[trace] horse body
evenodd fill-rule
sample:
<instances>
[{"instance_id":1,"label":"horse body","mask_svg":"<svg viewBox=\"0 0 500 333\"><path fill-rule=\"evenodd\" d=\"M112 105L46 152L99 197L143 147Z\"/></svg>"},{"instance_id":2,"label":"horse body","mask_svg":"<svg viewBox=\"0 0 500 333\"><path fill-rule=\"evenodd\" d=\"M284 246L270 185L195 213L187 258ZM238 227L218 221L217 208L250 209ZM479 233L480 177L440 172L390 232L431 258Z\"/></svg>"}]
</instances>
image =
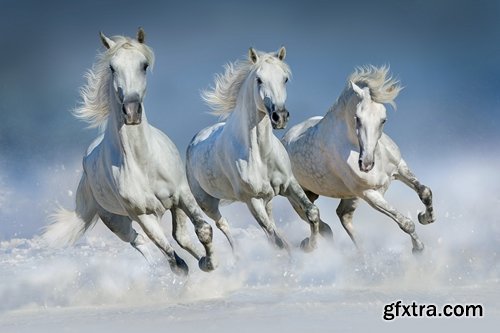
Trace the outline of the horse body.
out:
<instances>
[{"instance_id":1,"label":"horse body","mask_svg":"<svg viewBox=\"0 0 500 333\"><path fill-rule=\"evenodd\" d=\"M273 134L270 122L267 117L262 117L257 124L249 126L251 131L234 130L230 122L217 124L204 130L194 138L188 149L188 158L192 167L190 169L202 188L209 194L214 197L225 200L247 202L252 198L260 198L269 200L283 192L284 188L288 187L289 180L293 177L288 156L282 144ZM221 156L210 152L214 151L222 152ZM209 136L205 138L206 132L210 132Z\"/></svg>"},{"instance_id":2,"label":"horse body","mask_svg":"<svg viewBox=\"0 0 500 333\"><path fill-rule=\"evenodd\" d=\"M199 260L199 267L206 271L214 269L216 264L213 256L212 229L203 219L203 215L190 191L181 158L175 146L165 134L148 124L142 103L146 88L146 69L153 60L153 52L144 43L144 34L141 28L137 40L119 36L111 39L101 34L102 42L108 50L88 75L89 83L82 91L84 103L75 113L78 117L104 129L103 134L90 145L83 160L83 173L76 195L76 210L72 212L62 209L53 216L53 222L47 228L44 235L51 243L71 243L77 239L100 218L108 228L123 240L129 243L148 259L149 255L144 237L136 232L132 226L132 221L137 221L146 234L165 255L174 273L187 274L188 268L169 243L158 223L166 210L172 210L173 236L179 245ZM197 236L205 249L206 257L192 244L186 228L186 217L194 223Z\"/></svg>"},{"instance_id":3,"label":"horse body","mask_svg":"<svg viewBox=\"0 0 500 333\"><path fill-rule=\"evenodd\" d=\"M331 117L329 113L326 117L314 117L291 128L283 138L293 161L293 173L303 187L319 195L337 198L347 198L360 197L365 190L372 189L379 189L385 192L398 169L401 158L399 150L389 136L383 134L380 139L375 152L375 160L386 162L374 164L373 172L366 173L359 170L358 162L359 158L359 144L348 139L341 133L345 133L345 129L341 128L345 124L336 124L332 126L326 123L332 120L324 118Z\"/></svg>"},{"instance_id":4,"label":"horse body","mask_svg":"<svg viewBox=\"0 0 500 333\"><path fill-rule=\"evenodd\" d=\"M221 200L240 201L245 203L270 240L278 247L288 249L287 243L277 232L272 213L271 199L277 195L285 195L311 226L311 237L304 240L301 247L311 251L315 246L320 223L318 210L307 198L292 173L290 161L284 147L272 132L273 128L283 128L286 124L288 113L284 107L287 92L284 88L289 71L283 61L284 55L284 47L276 54L258 53L250 48L249 62L236 64L236 70L231 64L227 67L225 76L219 76L216 88L212 92L205 95L206 99L215 109L222 104L227 120L199 132L192 140L187 151L187 173L189 184L198 203L208 216L215 220L217 225L224 233L233 247L233 242L227 222L218 209ZM322 231L330 228L322 226Z\"/></svg>"},{"instance_id":5,"label":"horse body","mask_svg":"<svg viewBox=\"0 0 500 333\"><path fill-rule=\"evenodd\" d=\"M144 116L141 124L133 127L122 127L119 134L120 138L119 142L107 139L105 135L102 141L90 150L84 158L83 165L84 171L88 177L88 182L97 203L105 210L115 214L122 215L134 214L139 215L152 213L160 215L174 206L178 206L181 195L186 191L187 181L185 174L180 166L182 161L178 152L174 145L165 135L155 128L149 125ZM122 145L125 141L129 145Z\"/></svg>"},{"instance_id":6,"label":"horse body","mask_svg":"<svg viewBox=\"0 0 500 333\"><path fill-rule=\"evenodd\" d=\"M344 227L355 244L357 243L352 224L352 216L357 206L358 197L363 199L374 208L392 218L412 239L414 251L421 251L424 245L417 236L413 222L390 206L383 197L392 180L399 179L416 191L426 207L426 211L418 215L420 223L427 224L434 221L431 190L419 182L409 169L397 146L389 136L382 132L386 118L383 103L392 103L401 88L387 74L387 68L368 67L357 70L337 101L324 117L313 117L291 128L285 135L282 140L290 156L294 174L310 198L316 199L320 195L342 199L337 209L337 213Z\"/></svg>"}]
</instances>

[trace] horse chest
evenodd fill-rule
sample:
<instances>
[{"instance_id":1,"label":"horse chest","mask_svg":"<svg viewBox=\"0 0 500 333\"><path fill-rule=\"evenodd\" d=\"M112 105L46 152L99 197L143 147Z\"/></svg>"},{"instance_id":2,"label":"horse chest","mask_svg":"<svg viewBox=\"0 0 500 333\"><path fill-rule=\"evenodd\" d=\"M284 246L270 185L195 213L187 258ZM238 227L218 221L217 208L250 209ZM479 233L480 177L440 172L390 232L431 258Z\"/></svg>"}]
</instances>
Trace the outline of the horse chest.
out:
<instances>
[{"instance_id":1,"label":"horse chest","mask_svg":"<svg viewBox=\"0 0 500 333\"><path fill-rule=\"evenodd\" d=\"M273 197L275 194L275 190L272 185L272 181L270 176L273 172L270 172L269 166L264 163L249 159L251 160L237 160L236 165L238 174L239 182L237 182L238 191L256 197Z\"/></svg>"},{"instance_id":2,"label":"horse chest","mask_svg":"<svg viewBox=\"0 0 500 333\"><path fill-rule=\"evenodd\" d=\"M137 214L154 213L160 214L165 210L164 206L169 204L168 195L163 201L159 199L160 195L156 195L153 185L145 174L137 171L134 167L126 167L122 164L117 165L115 164L106 167L102 160L97 160L91 163L92 168L91 170L92 176L88 178L91 180L91 187L96 200L102 208L115 214L126 215L132 211Z\"/></svg>"}]
</instances>

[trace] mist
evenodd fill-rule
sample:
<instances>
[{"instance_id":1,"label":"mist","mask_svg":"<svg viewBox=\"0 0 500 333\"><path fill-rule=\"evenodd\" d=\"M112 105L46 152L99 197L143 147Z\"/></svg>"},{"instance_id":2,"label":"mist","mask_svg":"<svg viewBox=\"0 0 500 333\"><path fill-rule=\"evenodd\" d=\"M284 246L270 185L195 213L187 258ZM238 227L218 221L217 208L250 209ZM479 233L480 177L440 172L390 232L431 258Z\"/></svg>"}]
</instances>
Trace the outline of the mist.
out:
<instances>
[{"instance_id":1,"label":"mist","mask_svg":"<svg viewBox=\"0 0 500 333\"><path fill-rule=\"evenodd\" d=\"M1 331L31 331L40 322L39 331L49 331L58 325L44 321L39 311L46 310L66 324L83 312L99 323L96 308L118 318L125 312L131 319L122 321L124 331L136 329L133 323L143 309L151 320L168 311L172 317L161 318L174 328L196 330L197 320L208 320L209 315L222 317L226 305L233 316L222 331L231 331L252 312L258 320L248 330L264 327L280 329L270 316L286 321L305 312L305 323L325 322L353 330L345 317L362 318L365 313L378 329L375 311L396 298L417 299L438 302L475 302L485 304L493 317L478 324L487 329L490 319L499 317L498 299L500 232L498 209L500 203L499 152L500 88L499 3L492 1L359 1L348 3L325 1L216 1L125 1L47 2L2 0L0 70L0 286L0 313L8 313ZM149 75L145 109L150 123L165 132L176 144L183 157L189 140L201 129L217 121L200 99L200 91L212 86L214 75L223 71L223 64L245 57L250 46L268 52L287 46L286 61L294 72L287 86L290 117L289 127L315 115L323 115L335 101L355 67L367 64L387 65L405 88L396 99L397 109L388 108L385 131L398 145L406 161L420 180L433 189L437 221L429 226L415 226L426 248L421 257L412 256L410 239L389 219L362 203L353 220L364 249L364 256L357 253L334 213L339 200L321 197L317 202L323 219L334 229L334 244L322 243L317 251L306 255L295 248L291 259L271 247L244 205L236 203L221 209L232 227L240 249L239 259L234 258L222 235L215 231L214 240L221 267L211 274L200 272L184 251L179 250L190 266L191 276L186 282L173 276L158 252L156 265L149 267L135 250L99 224L72 248L56 250L44 248L38 236L50 213L59 205L74 209L74 195L82 171L81 162L84 151L98 133L72 117L86 73L102 50L98 34L134 36L139 26L146 30L146 42L155 51L156 65ZM274 214L278 227L296 248L309 230L283 198L274 199ZM415 192L396 181L385 195L391 204L414 220L423 208ZM31 321L21 328L16 313L31 314ZM170 218L167 213L162 224L171 241ZM292 319L289 325L297 331L307 325ZM89 329L93 327L80 318L76 325ZM270 303L274 310L267 317L266 308ZM452 327L467 330L469 323ZM280 138L284 131L274 131ZM194 309L193 319L187 309Z\"/></svg>"}]
</instances>

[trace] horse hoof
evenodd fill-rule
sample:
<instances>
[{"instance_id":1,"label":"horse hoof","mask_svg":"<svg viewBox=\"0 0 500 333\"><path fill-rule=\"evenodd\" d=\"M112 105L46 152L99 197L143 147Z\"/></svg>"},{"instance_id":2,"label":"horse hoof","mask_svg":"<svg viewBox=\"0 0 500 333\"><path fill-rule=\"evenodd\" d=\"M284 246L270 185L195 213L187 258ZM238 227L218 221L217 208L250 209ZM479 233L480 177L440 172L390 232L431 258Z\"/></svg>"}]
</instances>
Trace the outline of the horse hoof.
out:
<instances>
[{"instance_id":1,"label":"horse hoof","mask_svg":"<svg viewBox=\"0 0 500 333\"><path fill-rule=\"evenodd\" d=\"M171 262L170 265L171 269L173 273L179 276L187 276L189 272L189 269L185 261L181 258L175 253L174 254L175 258L175 262Z\"/></svg>"},{"instance_id":2,"label":"horse hoof","mask_svg":"<svg viewBox=\"0 0 500 333\"><path fill-rule=\"evenodd\" d=\"M300 247L303 251L309 253L307 252L311 252L317 247L313 245L312 245L309 237L307 237L301 242Z\"/></svg>"},{"instance_id":3,"label":"horse hoof","mask_svg":"<svg viewBox=\"0 0 500 333\"><path fill-rule=\"evenodd\" d=\"M420 224L425 225L429 224L434 222L435 220L427 215L426 214L425 212L420 212L418 215L418 219Z\"/></svg>"},{"instance_id":4,"label":"horse hoof","mask_svg":"<svg viewBox=\"0 0 500 333\"><path fill-rule=\"evenodd\" d=\"M333 241L333 234L332 230L329 226L329 225L324 222L320 222L319 227L319 232L322 237L330 241Z\"/></svg>"},{"instance_id":5,"label":"horse hoof","mask_svg":"<svg viewBox=\"0 0 500 333\"><path fill-rule=\"evenodd\" d=\"M212 260L208 260L205 256L200 259L198 264L200 269L205 272L210 272L214 270L217 266Z\"/></svg>"},{"instance_id":6,"label":"horse hoof","mask_svg":"<svg viewBox=\"0 0 500 333\"><path fill-rule=\"evenodd\" d=\"M419 242L418 244L414 244L413 249L412 247L412 252L413 254L417 255L422 253L424 249L424 247L423 243Z\"/></svg>"}]
</instances>

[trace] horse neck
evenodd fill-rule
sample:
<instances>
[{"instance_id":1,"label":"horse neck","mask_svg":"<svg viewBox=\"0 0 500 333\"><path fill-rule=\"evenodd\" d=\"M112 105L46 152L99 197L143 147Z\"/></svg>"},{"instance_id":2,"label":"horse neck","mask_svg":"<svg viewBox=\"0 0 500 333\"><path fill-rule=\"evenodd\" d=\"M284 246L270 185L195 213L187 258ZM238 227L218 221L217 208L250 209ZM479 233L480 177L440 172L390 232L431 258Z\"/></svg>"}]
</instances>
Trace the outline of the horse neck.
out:
<instances>
[{"instance_id":1,"label":"horse neck","mask_svg":"<svg viewBox=\"0 0 500 333\"><path fill-rule=\"evenodd\" d=\"M141 124L135 125L124 125L120 103L112 103L105 135L109 137L109 142L114 150L118 151L128 160L145 161L148 153L148 146L150 131L150 129L144 109L143 111Z\"/></svg>"},{"instance_id":2,"label":"horse neck","mask_svg":"<svg viewBox=\"0 0 500 333\"><path fill-rule=\"evenodd\" d=\"M253 153L258 153L261 155L267 155L272 148L271 142L273 134L271 122L269 118L266 114L258 110L257 106L253 97L254 92L253 84L248 85L248 81L253 82L253 79L249 78L240 91L235 108L226 123L226 128L230 129L233 135L248 148Z\"/></svg>"},{"instance_id":3,"label":"horse neck","mask_svg":"<svg viewBox=\"0 0 500 333\"><path fill-rule=\"evenodd\" d=\"M322 120L325 123L323 127L328 133L332 133L333 128L333 133L343 135L352 145L359 145L354 120L356 107L353 94L344 98L341 97L330 109Z\"/></svg>"}]
</instances>

